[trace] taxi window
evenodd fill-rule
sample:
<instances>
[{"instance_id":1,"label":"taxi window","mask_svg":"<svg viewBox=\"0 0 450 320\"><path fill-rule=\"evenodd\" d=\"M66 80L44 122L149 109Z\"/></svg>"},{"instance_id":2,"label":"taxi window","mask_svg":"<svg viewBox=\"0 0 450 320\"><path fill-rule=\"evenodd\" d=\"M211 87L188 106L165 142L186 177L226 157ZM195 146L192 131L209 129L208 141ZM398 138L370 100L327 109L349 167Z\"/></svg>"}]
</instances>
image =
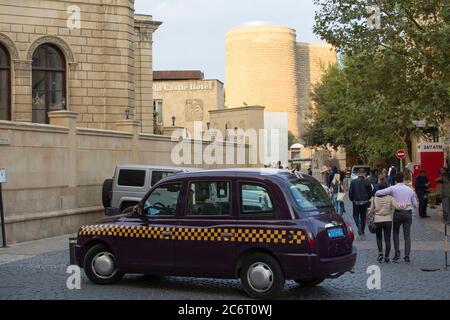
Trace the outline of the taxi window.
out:
<instances>
[{"instance_id":1,"label":"taxi window","mask_svg":"<svg viewBox=\"0 0 450 320\"><path fill-rule=\"evenodd\" d=\"M153 190L149 196L144 203L142 215L153 216L169 215L174 216L176 209L181 188L181 183L172 183L168 184L162 185Z\"/></svg>"},{"instance_id":2,"label":"taxi window","mask_svg":"<svg viewBox=\"0 0 450 320\"><path fill-rule=\"evenodd\" d=\"M268 213L273 213L274 207L268 190L266 186L260 184L252 183L242 183L240 189L240 197L241 213L245 215L245 214Z\"/></svg>"},{"instance_id":3,"label":"taxi window","mask_svg":"<svg viewBox=\"0 0 450 320\"><path fill-rule=\"evenodd\" d=\"M187 216L198 216L231 215L231 203L230 182L226 181L203 181L201 182L191 182L189 186L189 193L187 209Z\"/></svg>"},{"instance_id":4,"label":"taxi window","mask_svg":"<svg viewBox=\"0 0 450 320\"><path fill-rule=\"evenodd\" d=\"M330 198L325 191L322 185L318 182L314 180L302 180L296 179L289 182L289 187L291 194L299 208L305 211L313 211L325 208L331 207L332 205Z\"/></svg>"}]
</instances>

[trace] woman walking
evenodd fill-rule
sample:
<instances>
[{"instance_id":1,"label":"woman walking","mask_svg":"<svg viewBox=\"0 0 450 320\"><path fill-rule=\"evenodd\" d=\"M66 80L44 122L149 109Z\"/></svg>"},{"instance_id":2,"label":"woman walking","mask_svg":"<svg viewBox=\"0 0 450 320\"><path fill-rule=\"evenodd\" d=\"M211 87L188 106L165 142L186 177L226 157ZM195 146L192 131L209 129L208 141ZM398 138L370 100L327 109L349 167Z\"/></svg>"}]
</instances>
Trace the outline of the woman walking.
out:
<instances>
[{"instance_id":1,"label":"woman walking","mask_svg":"<svg viewBox=\"0 0 450 320\"><path fill-rule=\"evenodd\" d=\"M370 213L374 214L374 218L376 229L376 238L379 255L378 253L377 261L382 263L383 259L387 264L390 260L389 258L391 247L392 216L396 206L396 203L393 197L389 195L385 196L376 196L372 198L372 204L370 209ZM378 190L384 189L388 187L387 181L384 179L380 179ZM385 251L383 255L383 236L384 237L385 247Z\"/></svg>"},{"instance_id":2,"label":"woman walking","mask_svg":"<svg viewBox=\"0 0 450 320\"><path fill-rule=\"evenodd\" d=\"M333 205L337 213L339 213L342 217L343 213L343 209L344 205L342 197L343 189L342 181L341 181L339 173L335 173L331 182L330 187L330 192L332 196L332 199Z\"/></svg>"}]
</instances>

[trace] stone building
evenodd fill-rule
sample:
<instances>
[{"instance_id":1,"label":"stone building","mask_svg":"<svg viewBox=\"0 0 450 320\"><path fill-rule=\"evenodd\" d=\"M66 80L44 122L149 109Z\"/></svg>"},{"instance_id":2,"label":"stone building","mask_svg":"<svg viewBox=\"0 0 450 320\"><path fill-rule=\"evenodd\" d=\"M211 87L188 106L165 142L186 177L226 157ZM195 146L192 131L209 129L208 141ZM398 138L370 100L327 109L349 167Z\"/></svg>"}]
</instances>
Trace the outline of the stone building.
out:
<instances>
[{"instance_id":1,"label":"stone building","mask_svg":"<svg viewBox=\"0 0 450 320\"><path fill-rule=\"evenodd\" d=\"M265 106L266 118L265 127L271 127L271 121L284 112L287 116L287 130L296 136L301 142L309 112L313 106L311 92L314 86L319 80L328 66L337 63L336 53L332 46L325 44L314 44L297 42L295 29L279 26L258 25L256 26L246 26L232 29L226 33L226 87L225 104L231 107L240 106L244 104ZM300 158L308 162L306 166L312 165L316 167L331 159L337 160L341 167L345 167L345 155L343 151L327 153L316 153L312 150L303 147L300 151ZM287 159L289 145L283 151ZM274 126L280 127L279 118ZM318 154L322 155L316 159L313 158ZM322 154L327 154L325 158Z\"/></svg>"},{"instance_id":2,"label":"stone building","mask_svg":"<svg viewBox=\"0 0 450 320\"><path fill-rule=\"evenodd\" d=\"M251 105L233 108L229 108L224 105L224 86L221 81L214 79L204 79L203 72L196 70L175 70L170 71L154 71L154 83L153 90L154 96L155 126L155 133L162 133L169 136L175 131L184 131L183 136L187 138L201 138L207 140L220 140L249 143L249 151L252 156L252 160L248 159L250 165L261 165L265 161L264 157L258 157L259 148L267 149L259 135L254 139L249 139L250 134L247 130L251 129L257 132L265 127L265 119L264 106Z\"/></svg>"},{"instance_id":3,"label":"stone building","mask_svg":"<svg viewBox=\"0 0 450 320\"><path fill-rule=\"evenodd\" d=\"M223 109L224 107L224 87L221 81L213 79L204 79L202 71L154 71L154 80L153 85L155 120L156 127L160 131L164 132L164 128L175 126L181 126L185 128L192 134L195 121L202 122L202 131L207 130L210 123L209 111Z\"/></svg>"},{"instance_id":4,"label":"stone building","mask_svg":"<svg viewBox=\"0 0 450 320\"><path fill-rule=\"evenodd\" d=\"M134 15L134 1L130 0L105 1L101 0L80 0L69 2L54 0L39 1L31 0L22 0L19 6L15 0L1 0L0 5L0 119L24 122L49 123L47 112L59 110L68 110L78 113L77 126L102 129L115 129L116 122L128 116L141 122L141 132L152 132L153 119L152 98L152 34L158 27L160 23L152 20L151 15Z\"/></svg>"},{"instance_id":5,"label":"stone building","mask_svg":"<svg viewBox=\"0 0 450 320\"><path fill-rule=\"evenodd\" d=\"M297 124L298 136L301 140L302 135L304 132L306 122L308 118L308 113L312 104L311 93L312 89L321 79L324 72L328 66L336 63L336 53L332 46L327 44L296 43L297 87L298 98L297 119Z\"/></svg>"},{"instance_id":6,"label":"stone building","mask_svg":"<svg viewBox=\"0 0 450 320\"><path fill-rule=\"evenodd\" d=\"M77 0L70 2L55 0L0 0L0 167L6 170L7 180L2 186L7 244L76 232L81 225L89 224L104 216L102 201L102 185L105 179L111 178L118 164L137 164L217 168L218 164L201 161L197 163L175 163L174 159L179 141L173 141L169 135L153 134L153 101L152 34L160 24L147 15L134 15L134 0ZM206 149L212 142L186 138L183 142L183 155L189 154L192 159L197 152L193 145ZM215 140L217 145L235 154L236 144ZM244 152L247 160L248 147L244 146ZM248 166L246 162L238 166Z\"/></svg>"},{"instance_id":7,"label":"stone building","mask_svg":"<svg viewBox=\"0 0 450 320\"><path fill-rule=\"evenodd\" d=\"M266 107L266 112L286 112L288 116L288 124L289 130L296 130L297 124L297 109L298 103L296 61L296 30L286 27L272 26L250 26L241 28L235 28L226 33L226 90L225 105L232 107L240 107L245 104L252 105L262 105Z\"/></svg>"}]
</instances>

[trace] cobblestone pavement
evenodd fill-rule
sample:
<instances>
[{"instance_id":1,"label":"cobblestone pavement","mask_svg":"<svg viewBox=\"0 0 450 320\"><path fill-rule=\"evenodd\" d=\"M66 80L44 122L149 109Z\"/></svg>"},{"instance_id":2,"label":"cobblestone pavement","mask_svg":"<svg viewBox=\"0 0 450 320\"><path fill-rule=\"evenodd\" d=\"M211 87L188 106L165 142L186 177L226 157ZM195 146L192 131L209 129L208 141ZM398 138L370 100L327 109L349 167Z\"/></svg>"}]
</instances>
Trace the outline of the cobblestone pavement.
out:
<instances>
[{"instance_id":1,"label":"cobblestone pavement","mask_svg":"<svg viewBox=\"0 0 450 320\"><path fill-rule=\"evenodd\" d=\"M139 275L127 275L117 284L110 286L93 285L82 273L81 290L68 290L66 286L68 258L68 250L43 252L37 251L34 257L23 256L7 261L0 262L0 299L165 299L249 299L240 288L238 280L200 279L181 277L166 277L155 279L148 279ZM348 273L337 279L324 281L321 285L315 288L302 288L292 281L288 282L280 299L450 299L450 271L444 271L443 234L422 220L415 218L413 226L413 248L411 264L379 264L381 271L381 290L369 290L366 285L368 276L366 272L368 266L376 264L377 253L374 236L369 233L364 241L357 239L358 255L357 263L352 274ZM344 216L346 220L351 221L351 215L347 213ZM436 271L424 271L420 269L439 269Z\"/></svg>"}]
</instances>

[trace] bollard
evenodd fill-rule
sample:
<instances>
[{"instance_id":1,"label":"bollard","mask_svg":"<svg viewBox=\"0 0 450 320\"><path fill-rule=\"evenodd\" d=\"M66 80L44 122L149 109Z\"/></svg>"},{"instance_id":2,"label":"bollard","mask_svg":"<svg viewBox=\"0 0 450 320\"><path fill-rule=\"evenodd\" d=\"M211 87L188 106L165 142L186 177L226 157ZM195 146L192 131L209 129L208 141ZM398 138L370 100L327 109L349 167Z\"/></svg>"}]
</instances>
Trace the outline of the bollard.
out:
<instances>
[{"instance_id":1,"label":"bollard","mask_svg":"<svg viewBox=\"0 0 450 320\"><path fill-rule=\"evenodd\" d=\"M75 246L77 243L77 239L76 237L72 237L70 238L69 239L69 257L70 265L74 265L76 264L75 251Z\"/></svg>"}]
</instances>

